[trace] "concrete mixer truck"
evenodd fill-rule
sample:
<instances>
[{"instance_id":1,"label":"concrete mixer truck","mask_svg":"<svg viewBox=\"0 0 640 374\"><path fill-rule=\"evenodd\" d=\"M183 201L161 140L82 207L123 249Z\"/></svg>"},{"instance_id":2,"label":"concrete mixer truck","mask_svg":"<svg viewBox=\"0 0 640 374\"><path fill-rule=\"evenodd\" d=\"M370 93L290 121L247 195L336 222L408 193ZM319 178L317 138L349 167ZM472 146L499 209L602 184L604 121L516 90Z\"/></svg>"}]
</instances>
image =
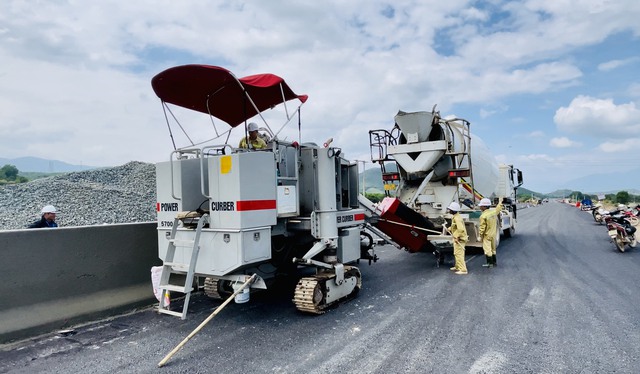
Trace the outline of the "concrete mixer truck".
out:
<instances>
[{"instance_id":1,"label":"concrete mixer truck","mask_svg":"<svg viewBox=\"0 0 640 374\"><path fill-rule=\"evenodd\" d=\"M440 265L443 261L443 255L452 249L452 239L445 227L451 223L446 211L449 204L454 201L459 203L469 238L467 248L482 248L478 235L480 210L477 205L482 197L490 198L495 206L499 198L503 198L503 208L500 213L497 228L506 238L515 234L517 213L516 206L516 190L523 183L521 171L510 165L498 164L484 143L470 132L470 122L461 118L443 119L434 107L431 112L424 111L408 113L400 111L395 117L393 130L370 130L371 160L381 166L386 198L376 205L372 205L364 199L360 201L374 216L373 225L399 246L411 252L430 251L436 255ZM499 243L500 235L496 235L496 239Z\"/></svg>"}]
</instances>

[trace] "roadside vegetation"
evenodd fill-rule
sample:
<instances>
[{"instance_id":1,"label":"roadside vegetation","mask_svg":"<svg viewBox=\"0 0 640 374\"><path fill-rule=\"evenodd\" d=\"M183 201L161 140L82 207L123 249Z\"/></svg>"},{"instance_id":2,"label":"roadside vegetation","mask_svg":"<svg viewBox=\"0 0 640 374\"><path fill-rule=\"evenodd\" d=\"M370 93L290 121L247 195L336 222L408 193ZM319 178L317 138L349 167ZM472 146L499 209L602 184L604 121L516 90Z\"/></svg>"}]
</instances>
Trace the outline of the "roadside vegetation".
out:
<instances>
[{"instance_id":1,"label":"roadside vegetation","mask_svg":"<svg viewBox=\"0 0 640 374\"><path fill-rule=\"evenodd\" d=\"M7 164L0 168L0 185L8 184L23 183L29 181L29 179L23 176L19 176L19 170L13 165L9 165Z\"/></svg>"},{"instance_id":2,"label":"roadside vegetation","mask_svg":"<svg viewBox=\"0 0 640 374\"><path fill-rule=\"evenodd\" d=\"M33 180L47 177L56 175L65 174L66 173L55 173L33 172L20 172L18 168L14 165L6 164L0 170L0 185L14 184L23 183Z\"/></svg>"}]
</instances>

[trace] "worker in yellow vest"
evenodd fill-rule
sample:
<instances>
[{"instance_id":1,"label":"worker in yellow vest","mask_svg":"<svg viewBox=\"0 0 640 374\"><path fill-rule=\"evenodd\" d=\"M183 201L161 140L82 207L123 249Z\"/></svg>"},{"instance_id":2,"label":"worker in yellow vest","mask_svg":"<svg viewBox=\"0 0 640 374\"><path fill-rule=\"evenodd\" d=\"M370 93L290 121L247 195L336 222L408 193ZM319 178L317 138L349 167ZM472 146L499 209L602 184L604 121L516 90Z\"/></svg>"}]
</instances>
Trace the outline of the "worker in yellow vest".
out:
<instances>
[{"instance_id":1,"label":"worker in yellow vest","mask_svg":"<svg viewBox=\"0 0 640 374\"><path fill-rule=\"evenodd\" d=\"M487 263L482 265L483 267L492 268L497 266L496 253L496 235L498 235L497 226L500 213L502 209L502 198L499 199L498 205L494 209L490 209L491 205L491 201L487 198L483 198L478 205L482 211L479 221L479 236L481 240Z\"/></svg>"},{"instance_id":2,"label":"worker in yellow vest","mask_svg":"<svg viewBox=\"0 0 640 374\"><path fill-rule=\"evenodd\" d=\"M266 149L267 145L265 141L259 136L258 131L258 126L254 121L248 124L247 128L249 135L242 138L239 144L239 148L260 149Z\"/></svg>"},{"instance_id":3,"label":"worker in yellow vest","mask_svg":"<svg viewBox=\"0 0 640 374\"><path fill-rule=\"evenodd\" d=\"M447 208L450 214L453 214L451 226L449 230L453 238L453 243L455 263L453 267L449 269L456 272L454 274L463 275L468 273L465 261L465 246L468 240L467 232L462 218L459 213L460 209L460 205L456 202L452 202Z\"/></svg>"}]
</instances>

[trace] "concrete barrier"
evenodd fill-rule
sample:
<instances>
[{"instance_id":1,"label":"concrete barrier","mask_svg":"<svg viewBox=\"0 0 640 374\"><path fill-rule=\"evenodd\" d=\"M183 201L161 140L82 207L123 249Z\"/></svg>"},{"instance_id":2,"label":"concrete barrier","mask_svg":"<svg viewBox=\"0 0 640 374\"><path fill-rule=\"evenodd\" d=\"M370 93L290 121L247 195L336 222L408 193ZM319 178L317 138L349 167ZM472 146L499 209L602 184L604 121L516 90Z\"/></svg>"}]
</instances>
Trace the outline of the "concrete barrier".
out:
<instances>
[{"instance_id":1,"label":"concrete barrier","mask_svg":"<svg viewBox=\"0 0 640 374\"><path fill-rule=\"evenodd\" d=\"M1 282L0 287L0 344L52 331L95 319L105 317L155 303L150 277L150 267L159 265L156 222L147 223L124 224L45 229L35 229L8 231L0 231Z\"/></svg>"}]
</instances>

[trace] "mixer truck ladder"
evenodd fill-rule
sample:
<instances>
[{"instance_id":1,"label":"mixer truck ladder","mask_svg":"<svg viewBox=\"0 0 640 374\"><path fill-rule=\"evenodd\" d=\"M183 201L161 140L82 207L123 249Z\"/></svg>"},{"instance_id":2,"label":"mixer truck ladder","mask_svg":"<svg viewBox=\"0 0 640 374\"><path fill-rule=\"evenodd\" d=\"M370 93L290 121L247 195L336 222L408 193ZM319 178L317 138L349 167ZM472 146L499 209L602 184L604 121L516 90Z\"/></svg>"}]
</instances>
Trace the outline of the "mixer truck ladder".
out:
<instances>
[{"instance_id":1,"label":"mixer truck ladder","mask_svg":"<svg viewBox=\"0 0 640 374\"><path fill-rule=\"evenodd\" d=\"M162 296L159 303L158 312L179 317L185 321L191 293L193 290L193 283L197 259L199 252L199 240L204 223L207 219L208 215L204 214L198 221L194 239L192 240L182 240L176 239L177 228L180 218L175 217L172 228L165 260L163 264L159 288ZM170 311L165 304L165 298L164 296L167 291L179 292L185 294L184 302L182 312ZM186 264L174 262L176 247L188 247L192 246L190 263ZM184 284L169 284L171 274L185 274L185 270L174 270L174 267L181 268L187 268Z\"/></svg>"}]
</instances>

